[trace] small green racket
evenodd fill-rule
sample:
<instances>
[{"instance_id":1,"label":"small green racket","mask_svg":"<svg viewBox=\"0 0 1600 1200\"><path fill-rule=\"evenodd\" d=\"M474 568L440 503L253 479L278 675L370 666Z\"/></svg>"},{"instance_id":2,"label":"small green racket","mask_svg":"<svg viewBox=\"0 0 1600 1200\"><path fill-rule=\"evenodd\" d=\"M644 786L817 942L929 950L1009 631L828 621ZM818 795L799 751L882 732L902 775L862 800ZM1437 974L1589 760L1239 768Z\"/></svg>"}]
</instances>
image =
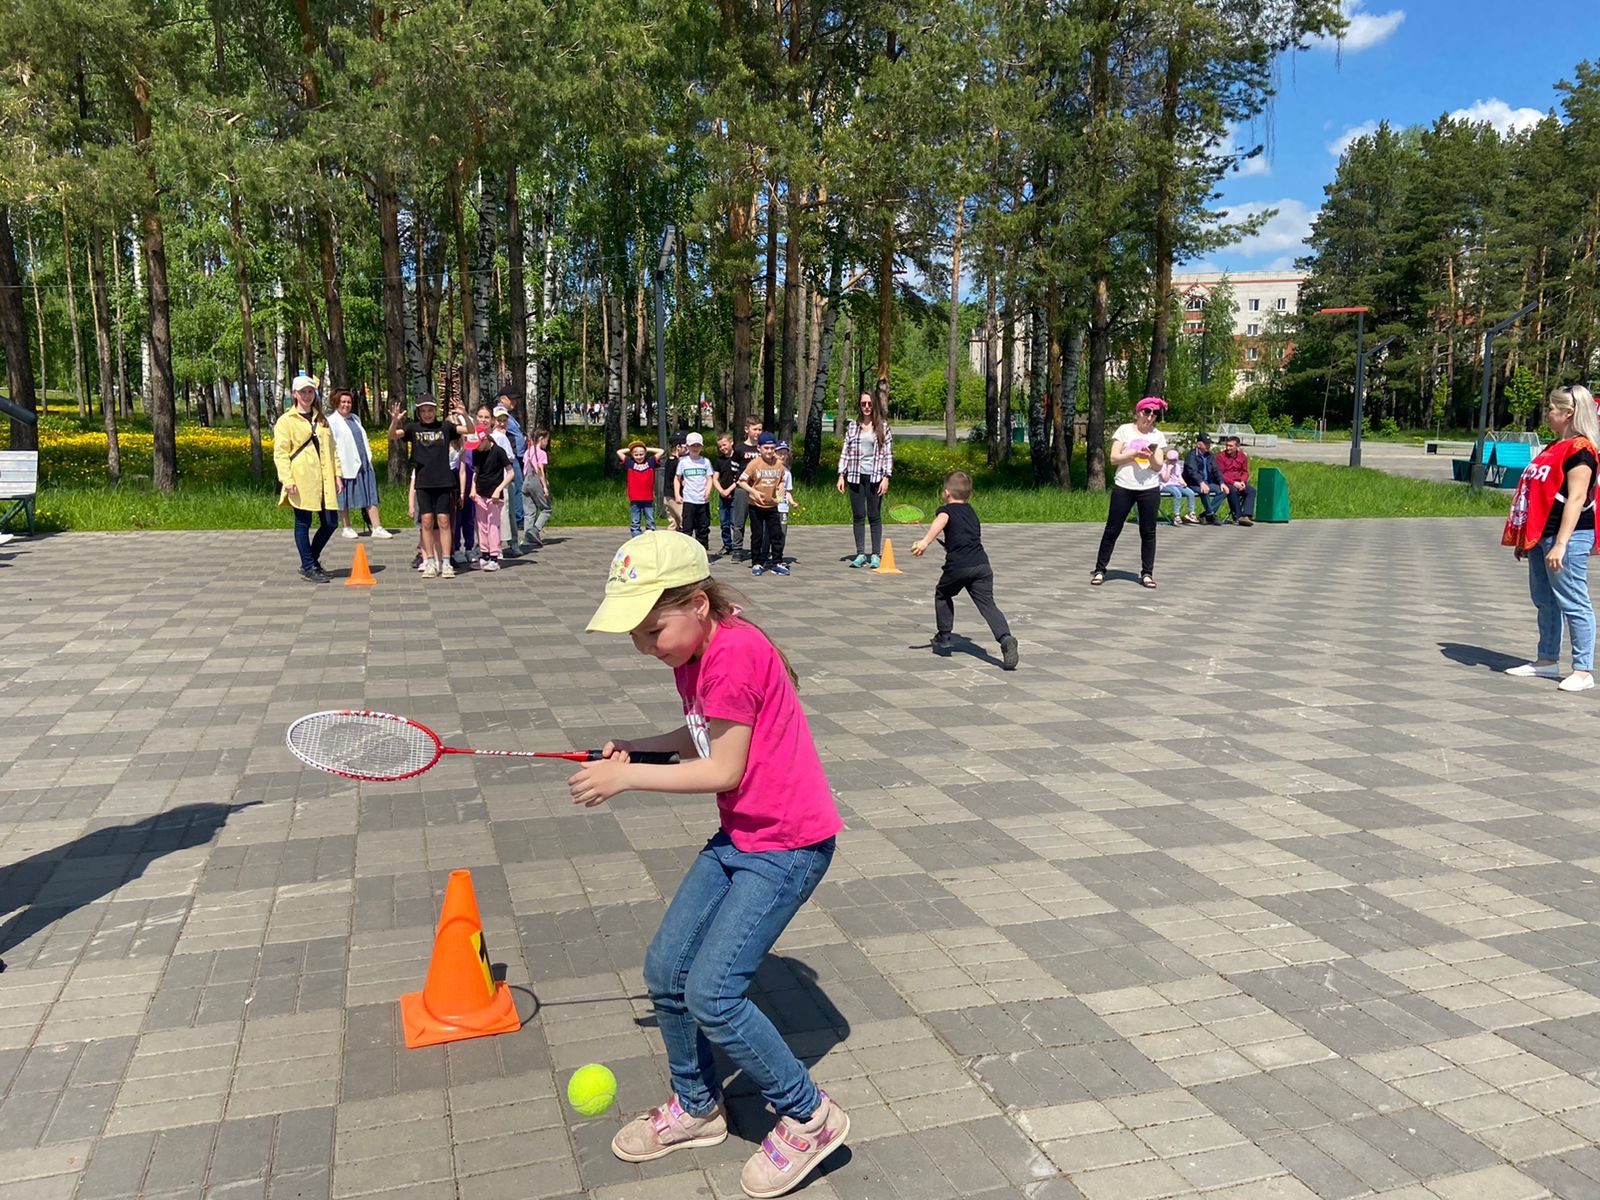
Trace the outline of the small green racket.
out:
<instances>
[{"instance_id":1,"label":"small green racket","mask_svg":"<svg viewBox=\"0 0 1600 1200\"><path fill-rule=\"evenodd\" d=\"M910 504L901 503L891 506L887 511L889 518L893 521L900 524L917 524L920 533L924 520L924 512L919 508ZM938 541L943 545L943 538Z\"/></svg>"}]
</instances>

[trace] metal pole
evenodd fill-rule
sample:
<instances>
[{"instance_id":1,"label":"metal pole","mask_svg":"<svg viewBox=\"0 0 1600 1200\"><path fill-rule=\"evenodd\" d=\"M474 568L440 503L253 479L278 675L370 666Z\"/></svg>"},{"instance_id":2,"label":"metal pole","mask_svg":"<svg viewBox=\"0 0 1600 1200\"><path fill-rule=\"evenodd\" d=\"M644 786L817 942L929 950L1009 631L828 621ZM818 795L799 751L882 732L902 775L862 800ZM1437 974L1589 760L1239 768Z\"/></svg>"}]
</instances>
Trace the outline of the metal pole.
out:
<instances>
[{"instance_id":1,"label":"metal pole","mask_svg":"<svg viewBox=\"0 0 1600 1200\"><path fill-rule=\"evenodd\" d=\"M1354 408L1354 419L1349 460L1349 467L1361 467L1361 441L1364 416L1365 363L1364 346L1364 321L1365 313L1358 313L1358 357L1356 369Z\"/></svg>"},{"instance_id":2,"label":"metal pole","mask_svg":"<svg viewBox=\"0 0 1600 1200\"><path fill-rule=\"evenodd\" d=\"M1484 340L1482 387L1477 436L1471 463L1471 486L1475 489L1481 489L1486 481L1486 447L1492 388L1492 343L1494 338L1536 307L1538 302L1530 302L1509 317L1486 330Z\"/></svg>"},{"instance_id":3,"label":"metal pole","mask_svg":"<svg viewBox=\"0 0 1600 1200\"><path fill-rule=\"evenodd\" d=\"M664 232L659 251L654 293L655 355L656 381L656 411L659 445L665 453L671 450L668 433L664 361L664 341L665 319L664 292L671 253L675 242L675 228L669 224ZM667 484L664 470L657 470L657 507L664 513Z\"/></svg>"}]
</instances>

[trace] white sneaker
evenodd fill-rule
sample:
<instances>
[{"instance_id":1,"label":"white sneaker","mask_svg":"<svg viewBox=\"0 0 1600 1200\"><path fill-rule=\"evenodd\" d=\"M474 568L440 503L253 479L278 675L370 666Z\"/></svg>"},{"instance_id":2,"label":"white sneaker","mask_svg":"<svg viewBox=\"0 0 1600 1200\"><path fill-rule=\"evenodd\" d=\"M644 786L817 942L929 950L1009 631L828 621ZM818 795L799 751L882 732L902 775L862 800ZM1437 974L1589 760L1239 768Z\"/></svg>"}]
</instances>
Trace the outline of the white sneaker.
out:
<instances>
[{"instance_id":1,"label":"white sneaker","mask_svg":"<svg viewBox=\"0 0 1600 1200\"><path fill-rule=\"evenodd\" d=\"M375 539L390 539L394 537L393 533L382 527L378 526L373 529L371 536Z\"/></svg>"},{"instance_id":2,"label":"white sneaker","mask_svg":"<svg viewBox=\"0 0 1600 1200\"><path fill-rule=\"evenodd\" d=\"M8 533L0 533L0 547L14 540L16 535Z\"/></svg>"},{"instance_id":3,"label":"white sneaker","mask_svg":"<svg viewBox=\"0 0 1600 1200\"><path fill-rule=\"evenodd\" d=\"M442 565L439 574L441 578L454 578L456 574L453 564L449 561L445 561Z\"/></svg>"},{"instance_id":4,"label":"white sneaker","mask_svg":"<svg viewBox=\"0 0 1600 1200\"><path fill-rule=\"evenodd\" d=\"M1558 685L1558 689L1569 692L1579 692L1595 688L1595 681L1592 673L1583 673L1575 672L1563 679Z\"/></svg>"},{"instance_id":5,"label":"white sneaker","mask_svg":"<svg viewBox=\"0 0 1600 1200\"><path fill-rule=\"evenodd\" d=\"M341 531L341 536L347 539L357 539L359 536L358 532L351 526L344 526Z\"/></svg>"},{"instance_id":6,"label":"white sneaker","mask_svg":"<svg viewBox=\"0 0 1600 1200\"><path fill-rule=\"evenodd\" d=\"M1515 677L1534 677L1546 679L1557 679L1561 678L1559 667L1554 664L1537 664L1531 662L1505 669L1505 674Z\"/></svg>"},{"instance_id":7,"label":"white sneaker","mask_svg":"<svg viewBox=\"0 0 1600 1200\"><path fill-rule=\"evenodd\" d=\"M492 558L485 558L481 564L481 569L487 571L497 571L501 569L498 561Z\"/></svg>"},{"instance_id":8,"label":"white sneaker","mask_svg":"<svg viewBox=\"0 0 1600 1200\"><path fill-rule=\"evenodd\" d=\"M424 563L421 572L422 577L426 579L437 578L440 574L439 569L433 561L429 560Z\"/></svg>"}]
</instances>

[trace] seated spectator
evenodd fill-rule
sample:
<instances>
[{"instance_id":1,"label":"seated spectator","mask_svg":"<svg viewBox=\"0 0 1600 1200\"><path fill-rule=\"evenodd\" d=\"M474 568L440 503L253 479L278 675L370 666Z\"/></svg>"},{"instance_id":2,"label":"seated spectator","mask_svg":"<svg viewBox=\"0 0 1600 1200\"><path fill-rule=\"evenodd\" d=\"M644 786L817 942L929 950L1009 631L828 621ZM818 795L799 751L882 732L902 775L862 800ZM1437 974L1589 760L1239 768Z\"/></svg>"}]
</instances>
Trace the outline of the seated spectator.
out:
<instances>
[{"instance_id":1,"label":"seated spectator","mask_svg":"<svg viewBox=\"0 0 1600 1200\"><path fill-rule=\"evenodd\" d=\"M1224 487L1221 474L1212 451L1211 437L1207 434L1202 433L1197 436L1195 446L1185 458L1182 472L1185 483L1197 492L1204 510L1203 523L1211 525L1220 524L1216 514L1224 495Z\"/></svg>"},{"instance_id":2,"label":"seated spectator","mask_svg":"<svg viewBox=\"0 0 1600 1200\"><path fill-rule=\"evenodd\" d=\"M1196 513L1196 491L1185 483L1183 476L1183 467L1178 450L1168 450L1160 477L1160 490L1162 495L1171 497L1172 507L1171 525L1180 523L1180 510L1183 500L1187 499L1189 513L1181 518L1184 523L1193 524L1200 523Z\"/></svg>"},{"instance_id":3,"label":"seated spectator","mask_svg":"<svg viewBox=\"0 0 1600 1200\"><path fill-rule=\"evenodd\" d=\"M1225 494L1232 518L1240 527L1253 525L1253 515L1257 491L1249 482L1249 456L1241 450L1239 437L1229 436L1225 441L1224 450L1217 458L1217 465L1222 477Z\"/></svg>"}]
</instances>

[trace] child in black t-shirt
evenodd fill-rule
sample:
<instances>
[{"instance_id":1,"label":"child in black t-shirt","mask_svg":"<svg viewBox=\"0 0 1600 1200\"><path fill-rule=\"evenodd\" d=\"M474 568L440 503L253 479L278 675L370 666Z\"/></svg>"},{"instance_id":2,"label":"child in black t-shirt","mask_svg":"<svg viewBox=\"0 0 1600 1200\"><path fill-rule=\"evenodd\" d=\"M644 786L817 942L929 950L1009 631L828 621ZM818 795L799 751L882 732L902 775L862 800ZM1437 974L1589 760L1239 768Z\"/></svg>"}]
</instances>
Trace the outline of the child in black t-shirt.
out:
<instances>
[{"instance_id":1,"label":"child in black t-shirt","mask_svg":"<svg viewBox=\"0 0 1600 1200\"><path fill-rule=\"evenodd\" d=\"M921 557L935 538L943 531L946 560L935 590L936 633L932 644L936 653L947 656L951 650L955 595L966 589L1000 645L1003 670L1015 670L1019 660L1018 644L993 598L993 573L981 540L981 522L969 502L974 485L970 474L955 470L944 481L943 500L925 536L912 546L912 554Z\"/></svg>"}]
</instances>

